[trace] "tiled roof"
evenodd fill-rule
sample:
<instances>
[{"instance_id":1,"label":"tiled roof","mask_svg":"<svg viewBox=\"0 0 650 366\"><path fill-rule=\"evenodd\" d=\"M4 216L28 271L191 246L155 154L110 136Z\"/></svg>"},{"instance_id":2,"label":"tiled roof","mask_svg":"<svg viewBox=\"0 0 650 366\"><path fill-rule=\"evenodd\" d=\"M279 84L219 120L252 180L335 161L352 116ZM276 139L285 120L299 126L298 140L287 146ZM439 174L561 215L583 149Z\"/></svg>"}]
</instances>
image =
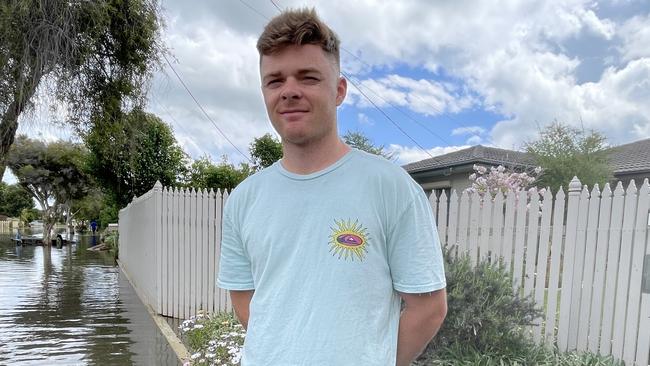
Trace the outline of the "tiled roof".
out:
<instances>
[{"instance_id":1,"label":"tiled roof","mask_svg":"<svg viewBox=\"0 0 650 366\"><path fill-rule=\"evenodd\" d=\"M427 170L431 170L473 163L479 163L492 165L519 166L534 166L534 161L527 153L477 145L472 147L405 165L403 167L407 172L412 173Z\"/></svg>"},{"instance_id":2,"label":"tiled roof","mask_svg":"<svg viewBox=\"0 0 650 366\"><path fill-rule=\"evenodd\" d=\"M637 172L650 171L650 138L627 144L617 146L609 149L609 159L615 174Z\"/></svg>"}]
</instances>

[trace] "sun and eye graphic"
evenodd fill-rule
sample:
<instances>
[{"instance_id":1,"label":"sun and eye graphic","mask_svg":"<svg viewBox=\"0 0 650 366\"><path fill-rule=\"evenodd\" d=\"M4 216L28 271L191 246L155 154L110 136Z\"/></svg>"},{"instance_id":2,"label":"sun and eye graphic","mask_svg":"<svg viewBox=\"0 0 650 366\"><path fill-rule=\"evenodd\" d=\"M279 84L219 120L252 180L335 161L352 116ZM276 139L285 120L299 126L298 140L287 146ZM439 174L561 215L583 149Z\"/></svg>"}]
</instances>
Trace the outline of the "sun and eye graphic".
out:
<instances>
[{"instance_id":1,"label":"sun and eye graphic","mask_svg":"<svg viewBox=\"0 0 650 366\"><path fill-rule=\"evenodd\" d=\"M365 255L368 251L366 246L369 238L367 231L357 220L340 220L342 221L335 220L336 228L330 227L331 231L329 244L332 255L345 260L350 259L353 261L356 259L363 261Z\"/></svg>"}]
</instances>

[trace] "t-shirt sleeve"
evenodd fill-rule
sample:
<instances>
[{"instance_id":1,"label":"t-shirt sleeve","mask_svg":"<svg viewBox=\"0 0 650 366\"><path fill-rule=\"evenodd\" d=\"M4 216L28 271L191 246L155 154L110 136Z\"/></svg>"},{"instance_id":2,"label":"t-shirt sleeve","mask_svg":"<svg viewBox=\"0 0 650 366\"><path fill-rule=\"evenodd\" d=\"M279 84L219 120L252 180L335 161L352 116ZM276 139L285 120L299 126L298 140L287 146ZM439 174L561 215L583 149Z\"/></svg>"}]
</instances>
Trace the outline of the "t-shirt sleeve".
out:
<instances>
[{"instance_id":1,"label":"t-shirt sleeve","mask_svg":"<svg viewBox=\"0 0 650 366\"><path fill-rule=\"evenodd\" d=\"M388 236L388 257L393 286L396 291L407 293L425 293L435 291L446 287L446 282L441 248L438 233L429 203L422 191L414 195L411 202L399 213L394 225Z\"/></svg>"},{"instance_id":2,"label":"t-shirt sleeve","mask_svg":"<svg viewBox=\"0 0 650 366\"><path fill-rule=\"evenodd\" d=\"M226 205L222 226L222 237L219 270L217 281L217 285L221 288L228 290L252 290L255 288L251 269L251 262L246 252L238 230L238 226L234 224L228 205Z\"/></svg>"}]
</instances>

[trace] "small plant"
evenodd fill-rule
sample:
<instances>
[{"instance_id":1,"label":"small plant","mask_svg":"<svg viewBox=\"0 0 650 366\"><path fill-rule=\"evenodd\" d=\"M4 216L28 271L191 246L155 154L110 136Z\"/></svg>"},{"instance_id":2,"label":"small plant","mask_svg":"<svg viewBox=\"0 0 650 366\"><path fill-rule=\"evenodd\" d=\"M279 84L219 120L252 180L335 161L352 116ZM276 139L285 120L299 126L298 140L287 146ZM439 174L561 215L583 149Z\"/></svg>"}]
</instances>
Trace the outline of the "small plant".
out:
<instances>
[{"instance_id":1,"label":"small plant","mask_svg":"<svg viewBox=\"0 0 650 366\"><path fill-rule=\"evenodd\" d=\"M245 331L235 318L231 313L220 313L212 315L207 315L204 313L199 313L198 315L189 319L184 321L179 328L190 350L191 354L190 360L184 365L239 365L241 358L243 345L245 337Z\"/></svg>"},{"instance_id":2,"label":"small plant","mask_svg":"<svg viewBox=\"0 0 650 366\"><path fill-rule=\"evenodd\" d=\"M119 252L119 239L118 232L113 231L115 232L110 232L105 235L103 239L103 241L106 245L110 254L116 259L118 258Z\"/></svg>"}]
</instances>

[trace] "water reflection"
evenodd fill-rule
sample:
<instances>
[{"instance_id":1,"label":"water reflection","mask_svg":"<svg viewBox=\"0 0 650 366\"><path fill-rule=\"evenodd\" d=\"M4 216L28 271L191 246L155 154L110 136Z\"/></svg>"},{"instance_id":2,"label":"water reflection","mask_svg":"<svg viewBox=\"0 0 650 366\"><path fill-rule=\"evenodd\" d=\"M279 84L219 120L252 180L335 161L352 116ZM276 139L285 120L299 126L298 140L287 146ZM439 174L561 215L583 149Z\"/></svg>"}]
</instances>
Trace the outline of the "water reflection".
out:
<instances>
[{"instance_id":1,"label":"water reflection","mask_svg":"<svg viewBox=\"0 0 650 366\"><path fill-rule=\"evenodd\" d=\"M62 248L37 246L15 247L8 236L0 236L0 364L68 364L79 365L88 364L111 365L177 365L176 356L153 323L149 315L128 282L106 254L86 251L89 238L80 238L79 244L66 246Z\"/></svg>"}]
</instances>

